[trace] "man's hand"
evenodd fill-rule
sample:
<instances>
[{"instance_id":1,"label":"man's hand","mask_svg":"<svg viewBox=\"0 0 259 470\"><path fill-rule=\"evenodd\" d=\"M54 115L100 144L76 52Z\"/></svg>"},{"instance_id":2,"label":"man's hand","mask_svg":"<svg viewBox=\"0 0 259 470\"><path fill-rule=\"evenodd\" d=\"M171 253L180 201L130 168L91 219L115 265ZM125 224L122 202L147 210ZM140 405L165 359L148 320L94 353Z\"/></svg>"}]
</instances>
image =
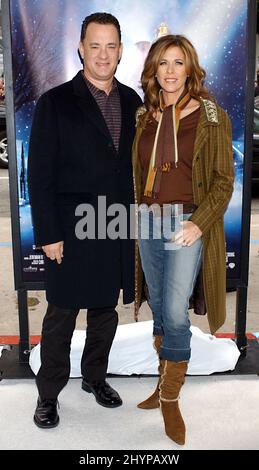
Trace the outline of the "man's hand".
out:
<instances>
[{"instance_id":1,"label":"man's hand","mask_svg":"<svg viewBox=\"0 0 259 470\"><path fill-rule=\"evenodd\" d=\"M60 241L55 243L43 246L42 247L43 250L47 257L54 261L56 259L58 264L61 264L63 256L63 253L64 241Z\"/></svg>"},{"instance_id":2,"label":"man's hand","mask_svg":"<svg viewBox=\"0 0 259 470\"><path fill-rule=\"evenodd\" d=\"M4 83L2 79L0 79L0 99L1 99L3 100L5 96L5 90Z\"/></svg>"},{"instance_id":3,"label":"man's hand","mask_svg":"<svg viewBox=\"0 0 259 470\"><path fill-rule=\"evenodd\" d=\"M202 235L202 233L198 226L191 221L182 221L181 224L183 228L181 231L176 234L174 240L177 245L190 246L194 244Z\"/></svg>"}]
</instances>

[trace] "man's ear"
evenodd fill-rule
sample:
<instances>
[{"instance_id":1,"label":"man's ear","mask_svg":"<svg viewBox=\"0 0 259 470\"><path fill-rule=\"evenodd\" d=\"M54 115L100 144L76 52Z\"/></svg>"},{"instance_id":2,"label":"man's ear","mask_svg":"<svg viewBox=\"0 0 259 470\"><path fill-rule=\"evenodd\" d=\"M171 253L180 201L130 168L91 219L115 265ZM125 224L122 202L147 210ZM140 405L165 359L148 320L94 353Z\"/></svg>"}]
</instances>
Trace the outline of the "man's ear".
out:
<instances>
[{"instance_id":1,"label":"man's ear","mask_svg":"<svg viewBox=\"0 0 259 470\"><path fill-rule=\"evenodd\" d=\"M82 43L80 40L78 47L79 52L82 59L83 61L84 57L84 48Z\"/></svg>"},{"instance_id":2,"label":"man's ear","mask_svg":"<svg viewBox=\"0 0 259 470\"><path fill-rule=\"evenodd\" d=\"M81 41L80 41L77 52L81 63L83 64L84 63L83 58L84 60L84 49L82 44Z\"/></svg>"},{"instance_id":3,"label":"man's ear","mask_svg":"<svg viewBox=\"0 0 259 470\"><path fill-rule=\"evenodd\" d=\"M79 59L82 65L83 63L84 65L84 62L81 56L81 54L79 49L78 47L77 51Z\"/></svg>"},{"instance_id":4,"label":"man's ear","mask_svg":"<svg viewBox=\"0 0 259 470\"><path fill-rule=\"evenodd\" d=\"M120 44L119 52L119 56L118 63L119 64L121 60L123 49L123 44Z\"/></svg>"}]
</instances>

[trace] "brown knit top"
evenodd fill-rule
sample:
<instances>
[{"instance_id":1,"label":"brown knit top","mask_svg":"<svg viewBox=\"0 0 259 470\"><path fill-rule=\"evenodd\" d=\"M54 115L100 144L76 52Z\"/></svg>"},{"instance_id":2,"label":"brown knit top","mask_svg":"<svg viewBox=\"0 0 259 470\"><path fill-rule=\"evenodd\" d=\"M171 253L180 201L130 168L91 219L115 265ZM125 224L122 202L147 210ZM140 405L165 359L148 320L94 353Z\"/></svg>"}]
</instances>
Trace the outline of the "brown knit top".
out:
<instances>
[{"instance_id":1,"label":"brown knit top","mask_svg":"<svg viewBox=\"0 0 259 470\"><path fill-rule=\"evenodd\" d=\"M158 123L154 118L146 124L146 126L141 135L139 143L139 156L141 164L141 202L150 205L154 203L161 205L169 203L186 203L193 204L192 177L192 166L194 145L197 126L200 114L200 107L188 115L180 119L179 127L177 136L178 146L178 151L179 159L177 168L173 167L170 172L163 172L160 191L157 198L155 199L144 196L144 190L149 167L149 163L153 146Z\"/></svg>"}]
</instances>

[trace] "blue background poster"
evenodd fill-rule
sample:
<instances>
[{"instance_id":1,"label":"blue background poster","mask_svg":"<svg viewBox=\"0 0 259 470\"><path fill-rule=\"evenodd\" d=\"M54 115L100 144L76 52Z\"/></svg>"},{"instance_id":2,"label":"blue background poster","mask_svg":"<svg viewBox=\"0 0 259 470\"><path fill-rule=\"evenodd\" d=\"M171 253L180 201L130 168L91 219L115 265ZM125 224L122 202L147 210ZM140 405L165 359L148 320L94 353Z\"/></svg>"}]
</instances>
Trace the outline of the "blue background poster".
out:
<instances>
[{"instance_id":1,"label":"blue background poster","mask_svg":"<svg viewBox=\"0 0 259 470\"><path fill-rule=\"evenodd\" d=\"M20 226L23 278L24 282L39 282L44 280L44 263L42 253L34 247L32 222L28 196L27 174L28 145L33 113L37 99L43 92L72 78L81 67L77 52L82 21L87 15L96 11L104 11L112 13L118 18L121 25L124 50L122 59L115 76L124 83L132 87L142 96L139 81L145 58L151 44L157 37L166 32L185 35L192 41L198 52L201 65L207 72L206 85L213 94L218 102L228 113L231 119L233 128L233 146L235 170L235 183L234 192L225 217L225 225L227 249L227 275L229 279L239 279L243 175L245 108L246 90L247 0L218 0L217 2L204 0L114 0L51 0L12 0L10 1L15 114Z\"/></svg>"}]
</instances>

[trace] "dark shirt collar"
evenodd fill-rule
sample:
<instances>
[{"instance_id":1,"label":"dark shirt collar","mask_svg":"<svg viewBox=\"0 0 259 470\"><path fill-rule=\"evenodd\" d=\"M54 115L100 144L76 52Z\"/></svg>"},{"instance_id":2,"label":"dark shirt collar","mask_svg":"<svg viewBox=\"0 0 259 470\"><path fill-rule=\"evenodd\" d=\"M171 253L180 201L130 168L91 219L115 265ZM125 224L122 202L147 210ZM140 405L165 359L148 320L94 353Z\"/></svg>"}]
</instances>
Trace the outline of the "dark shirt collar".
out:
<instances>
[{"instance_id":1,"label":"dark shirt collar","mask_svg":"<svg viewBox=\"0 0 259 470\"><path fill-rule=\"evenodd\" d=\"M93 96L98 96L96 95L104 94L107 96L108 96L112 93L116 90L117 90L117 81L114 76L114 79L113 77L112 87L110 92L109 95L107 95L105 91L100 89L97 87L85 77L83 70L81 72L85 82L89 90Z\"/></svg>"}]
</instances>

